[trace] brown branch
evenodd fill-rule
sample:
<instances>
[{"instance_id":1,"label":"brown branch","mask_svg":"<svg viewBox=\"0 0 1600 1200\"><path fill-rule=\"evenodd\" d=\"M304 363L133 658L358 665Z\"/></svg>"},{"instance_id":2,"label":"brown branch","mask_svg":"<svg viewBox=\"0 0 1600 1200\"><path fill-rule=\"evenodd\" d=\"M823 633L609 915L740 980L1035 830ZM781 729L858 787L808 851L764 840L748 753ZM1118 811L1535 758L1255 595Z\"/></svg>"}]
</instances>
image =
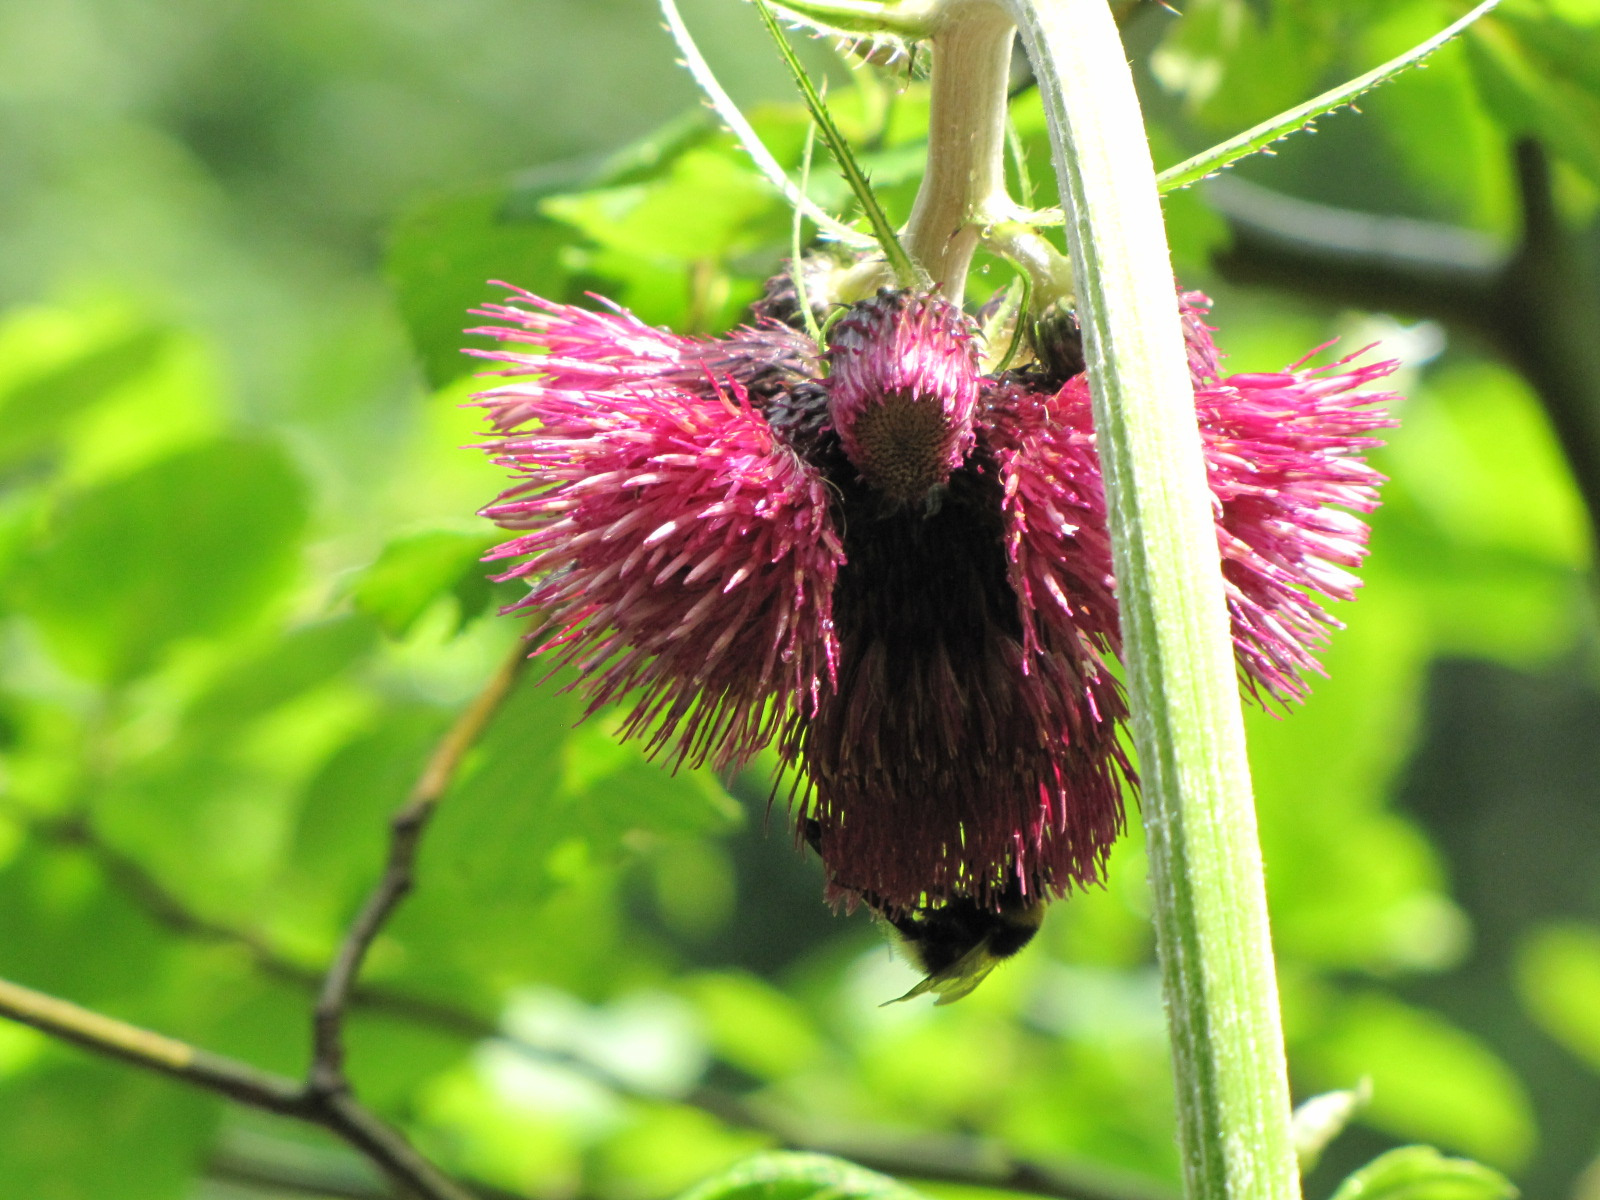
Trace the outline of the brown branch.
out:
<instances>
[{"instance_id":1,"label":"brown branch","mask_svg":"<svg viewBox=\"0 0 1600 1200\"><path fill-rule=\"evenodd\" d=\"M1495 307L1481 330L1525 376L1541 398L1592 518L1600 523L1600 336L1600 263L1595 262L1595 238L1586 243L1562 225L1554 203L1548 162L1538 143L1525 139L1516 146L1516 175L1523 216L1522 239L1499 281Z\"/></svg>"},{"instance_id":2,"label":"brown branch","mask_svg":"<svg viewBox=\"0 0 1600 1200\"><path fill-rule=\"evenodd\" d=\"M1515 169L1524 221L1518 244L1508 250L1471 231L1431 223L1354 212L1294 199L1225 176L1206 185L1209 198L1229 221L1233 244L1212 258L1229 282L1265 286L1371 310L1435 319L1482 339L1528 379L1544 406L1595 527L1600 524L1600 337L1600 286L1590 244L1562 225L1553 203L1547 160L1537 143L1525 140L1516 147Z\"/></svg>"},{"instance_id":3,"label":"brown branch","mask_svg":"<svg viewBox=\"0 0 1600 1200\"><path fill-rule=\"evenodd\" d=\"M320 1126L361 1152L405 1193L429 1200L471 1200L470 1194L433 1167L398 1132L345 1093L330 1097L302 1084L0 978L0 1014L95 1053L159 1073L248 1106Z\"/></svg>"},{"instance_id":4,"label":"brown branch","mask_svg":"<svg viewBox=\"0 0 1600 1200\"><path fill-rule=\"evenodd\" d=\"M355 1099L344 1074L343 1022L363 959L380 929L413 885L415 853L423 828L468 751L486 729L513 688L527 659L521 642L437 746L407 800L391 823L391 846L385 872L350 929L321 985L313 1016L313 1058L302 1084L0 979L0 1013L88 1050L175 1078L249 1106L318 1125L359 1151L407 1195L429 1200L471 1200L472 1193L449 1178L410 1145L403 1135ZM196 915L134 860L99 840L83 816L35 825L95 854L114 885L126 890L160 921L200 939L242 945L262 967L282 978L315 987L317 974L280 956L260 937ZM424 1002L406 1002L414 1014L440 1015Z\"/></svg>"},{"instance_id":5,"label":"brown branch","mask_svg":"<svg viewBox=\"0 0 1600 1200\"><path fill-rule=\"evenodd\" d=\"M1172 1193L1147 1182L1080 1165L1048 1164L1018 1157L988 1140L939 1135L909 1139L893 1133L858 1133L846 1143L806 1129L739 1095L703 1086L679 1096L642 1089L586 1058L509 1037L492 1021L460 1008L376 986L355 984L352 977L340 1008L377 1011L472 1040L494 1039L541 1062L572 1070L624 1099L639 1103L684 1103L732 1126L764 1134L785 1148L838 1155L886 1173L909 1178L1010 1190L1063 1200L1172 1200ZM61 819L31 819L32 829L91 856L111 883L159 922L185 937L243 948L262 974L314 990L323 985L323 974L282 954L258 934L197 913L136 859L105 840L84 815ZM435 806L464 753L503 702L521 666L520 646L517 663L507 663L441 743L396 822L421 799ZM346 1088L333 1093L272 1076L258 1076L271 1082L270 1092L222 1093L260 1108L259 1096L276 1092L288 1106L271 1110L298 1117L314 1092L324 1116L313 1119L374 1160L397 1152L392 1144L379 1145L375 1154L361 1138L377 1119L350 1099ZM212 1170L218 1177L260 1181L290 1190L305 1187L275 1169L220 1155ZM160 1038L170 1057L199 1056L198 1061L225 1064L224 1078L233 1079L238 1070L255 1079L254 1069ZM321 1194L368 1198L382 1194L345 1185L343 1192L323 1181ZM70 1038L92 1049L150 1067L146 1058L129 1058L107 1045ZM150 1039L158 1036L110 1021L110 1025ZM479 1196L496 1196L492 1189L472 1187ZM189 1071L168 1071L196 1083Z\"/></svg>"},{"instance_id":6,"label":"brown branch","mask_svg":"<svg viewBox=\"0 0 1600 1200\"><path fill-rule=\"evenodd\" d=\"M1229 281L1298 292L1328 301L1416 317L1427 317L1476 326L1506 262L1503 248L1483 235L1437 223L1351 211L1287 196L1225 174L1205 184L1207 198L1229 221L1233 244L1213 255L1213 263Z\"/></svg>"},{"instance_id":7,"label":"brown branch","mask_svg":"<svg viewBox=\"0 0 1600 1200\"><path fill-rule=\"evenodd\" d=\"M234 947L245 952L256 969L269 978L315 993L321 987L325 972L286 955L258 932L199 913L134 857L104 838L85 812L62 818L39 818L11 807L6 813L33 833L83 853L99 868L113 887L154 921L181 936L201 942ZM379 985L358 984L350 990L350 1007L376 1011L473 1041L504 1036L492 1020L471 1011Z\"/></svg>"},{"instance_id":8,"label":"brown branch","mask_svg":"<svg viewBox=\"0 0 1600 1200\"><path fill-rule=\"evenodd\" d=\"M97 1053L173 1077L256 1108L283 1115L297 1115L305 1100L301 1084L200 1049L0 978L0 1015Z\"/></svg>"},{"instance_id":9,"label":"brown branch","mask_svg":"<svg viewBox=\"0 0 1600 1200\"><path fill-rule=\"evenodd\" d=\"M528 661L526 648L520 638L500 668L440 741L407 800L391 819L390 847L384 871L352 925L324 979L313 1014L313 1059L307 1079L311 1088L332 1097L349 1091L344 1069L343 1026L347 1007L363 961L378 933L414 885L415 860L421 836L435 808L448 789L464 757L488 727L520 677Z\"/></svg>"}]
</instances>

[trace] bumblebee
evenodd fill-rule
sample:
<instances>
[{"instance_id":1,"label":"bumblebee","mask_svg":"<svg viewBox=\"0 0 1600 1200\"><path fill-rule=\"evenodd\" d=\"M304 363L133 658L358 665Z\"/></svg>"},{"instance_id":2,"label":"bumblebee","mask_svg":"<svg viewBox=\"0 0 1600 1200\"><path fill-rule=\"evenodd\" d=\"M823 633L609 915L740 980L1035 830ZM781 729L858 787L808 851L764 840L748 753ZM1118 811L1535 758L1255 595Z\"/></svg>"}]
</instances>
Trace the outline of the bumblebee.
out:
<instances>
[{"instance_id":1,"label":"bumblebee","mask_svg":"<svg viewBox=\"0 0 1600 1200\"><path fill-rule=\"evenodd\" d=\"M999 912L981 906L966 896L900 916L885 916L920 969L925 972L925 978L904 995L886 1003L900 1002L931 992L937 993L936 1005L948 1004L971 993L999 963L1017 954L1032 940L1043 922L1045 902L1007 896Z\"/></svg>"},{"instance_id":2,"label":"bumblebee","mask_svg":"<svg viewBox=\"0 0 1600 1200\"><path fill-rule=\"evenodd\" d=\"M951 1003L971 993L999 964L1020 952L1033 938L1042 924L1046 901L1026 898L1015 887L1003 898L998 912L967 897L956 897L943 902L902 911L890 910L871 892L854 889L857 898L895 931L905 951L926 977L904 995L885 1001L885 1005L909 1000L931 992L936 994L935 1006ZM820 827L814 819L806 818L800 825L803 840L820 854Z\"/></svg>"}]
</instances>

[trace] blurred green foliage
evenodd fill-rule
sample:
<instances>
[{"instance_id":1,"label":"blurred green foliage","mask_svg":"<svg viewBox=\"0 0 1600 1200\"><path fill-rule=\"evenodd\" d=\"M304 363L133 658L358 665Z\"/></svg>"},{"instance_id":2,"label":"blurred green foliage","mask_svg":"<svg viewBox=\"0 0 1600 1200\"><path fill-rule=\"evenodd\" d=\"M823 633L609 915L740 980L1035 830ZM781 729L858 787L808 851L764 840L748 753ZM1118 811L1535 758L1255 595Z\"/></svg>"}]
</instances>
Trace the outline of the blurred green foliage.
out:
<instances>
[{"instance_id":1,"label":"blurred green foliage","mask_svg":"<svg viewBox=\"0 0 1600 1200\"><path fill-rule=\"evenodd\" d=\"M386 824L440 733L522 631L492 611L517 596L476 563L494 535L470 517L501 485L478 451L462 331L499 278L569 302L595 291L680 330L715 331L735 322L788 247L789 215L696 102L644 0L261 4L0 3L0 975L290 1075L305 1065L309 995L299 977L320 970L382 862ZM1117 849L1107 887L1057 906L1034 949L957 1006L879 1005L912 979L865 917L831 918L760 771L733 782L655 769L537 667L466 764L423 848L420 888L374 948L368 978L383 991L353 1014L351 1068L360 1092L450 1170L526 1196L650 1200L784 1141L918 1164L932 1138L1050 1160L1130 1196L1176 1192L1173 1104L1137 832ZM1238 370L1275 370L1336 335L1352 348L1376 339L1404 362L1402 424L1377 460L1390 477L1360 603L1344 606L1313 696L1300 712L1252 714L1250 735L1297 1094L1373 1083L1373 1100L1308 1181L1313 1197L1398 1142L1426 1141L1508 1172L1537 1197L1600 1195L1600 741L1590 521L1536 394L1482 346L1424 325L1227 288L1206 267L1229 234L1200 187L1168 199L1175 256L1186 283L1213 292L1218 339ZM1515 236L1509 143L1527 133L1548 143L1565 220L1592 222L1600 194L1600 3L1510 0L1480 34L1237 172L1287 194ZM325 1194L379 1194L364 1166L317 1137L0 1025L0 1199L275 1196L307 1177ZM1404 49L1460 13L1443 0L1191 0L1181 18L1138 4L1127 26L1163 166ZM903 218L915 189L926 96L902 68L856 75L809 46L890 213ZM707 51L781 161L797 165L806 126L752 14L725 0L684 6ZM1409 1150L1373 1166L1362 1194L1437 1200L1504 1195L1493 1174ZM906 1194L869 1176L768 1186L758 1170L706 1185L703 1199ZM1052 195L1042 115L1028 94L1015 113L1034 187ZM813 194L838 210L846 192L819 164Z\"/></svg>"}]
</instances>

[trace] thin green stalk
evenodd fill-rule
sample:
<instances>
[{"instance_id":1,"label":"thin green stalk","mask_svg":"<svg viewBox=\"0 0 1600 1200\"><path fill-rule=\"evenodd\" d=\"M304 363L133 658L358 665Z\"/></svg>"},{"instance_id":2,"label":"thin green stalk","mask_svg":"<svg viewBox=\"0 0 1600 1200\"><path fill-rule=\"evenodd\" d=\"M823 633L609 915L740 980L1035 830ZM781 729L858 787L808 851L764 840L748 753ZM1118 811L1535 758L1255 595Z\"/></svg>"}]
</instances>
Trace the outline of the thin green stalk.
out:
<instances>
[{"instance_id":1,"label":"thin green stalk","mask_svg":"<svg viewBox=\"0 0 1600 1200\"><path fill-rule=\"evenodd\" d=\"M1158 177L1158 186L1163 193L1186 187L1279 140L1308 127L1319 117L1354 102L1361 94L1414 67L1434 51L1459 35L1498 4L1500 0L1486 0L1437 34L1378 67L1162 172Z\"/></svg>"},{"instance_id":2,"label":"thin green stalk","mask_svg":"<svg viewBox=\"0 0 1600 1200\"><path fill-rule=\"evenodd\" d=\"M1215 532L1154 171L1124 50L1106 0L1004 0L1020 27L1044 97L1062 196L1092 389L1099 451L1106 479L1135 740L1138 749L1158 941L1174 1053L1181 1141L1189 1200L1294 1200L1299 1194L1284 1054L1257 832Z\"/></svg>"},{"instance_id":3,"label":"thin green stalk","mask_svg":"<svg viewBox=\"0 0 1600 1200\"><path fill-rule=\"evenodd\" d=\"M791 231L790 273L795 291L798 309L808 334L815 343L822 345L821 330L813 311L805 277L802 230L803 212L797 207L794 213ZM799 187L803 196L808 190L817 127L814 122L808 125L804 146Z\"/></svg>"},{"instance_id":4,"label":"thin green stalk","mask_svg":"<svg viewBox=\"0 0 1600 1200\"><path fill-rule=\"evenodd\" d=\"M864 173L856 161L848 143L836 126L826 106L789 43L766 0L754 0L754 5L799 88L817 127L863 211L899 285L904 288L929 286L926 274L901 245L897 234L878 202Z\"/></svg>"},{"instance_id":5,"label":"thin green stalk","mask_svg":"<svg viewBox=\"0 0 1600 1200\"><path fill-rule=\"evenodd\" d=\"M1317 119L1353 103L1360 95L1418 65L1433 52L1456 37L1497 6L1500 0L1485 0L1443 30L1378 67L1169 168L1156 175L1158 188L1163 194L1186 187L1215 174L1248 155L1265 151L1275 142L1312 126ZM1054 226L1064 222L1061 209L1051 208L1018 214L1018 218L1039 226Z\"/></svg>"}]
</instances>

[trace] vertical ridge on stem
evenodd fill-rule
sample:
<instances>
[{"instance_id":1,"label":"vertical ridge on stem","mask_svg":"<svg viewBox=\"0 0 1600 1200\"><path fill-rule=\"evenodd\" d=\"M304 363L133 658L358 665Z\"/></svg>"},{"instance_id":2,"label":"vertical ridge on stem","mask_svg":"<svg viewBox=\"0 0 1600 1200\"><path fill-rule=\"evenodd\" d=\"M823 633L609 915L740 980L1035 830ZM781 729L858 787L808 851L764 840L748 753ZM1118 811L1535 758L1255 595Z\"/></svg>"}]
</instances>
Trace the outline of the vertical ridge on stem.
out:
<instances>
[{"instance_id":1,"label":"vertical ridge on stem","mask_svg":"<svg viewBox=\"0 0 1600 1200\"><path fill-rule=\"evenodd\" d=\"M1289 1128L1290 1106L1262 869L1217 546L1154 171L1124 50L1105 0L1004 0L1023 34L1044 98L1067 223L1109 503L1135 738L1139 754L1157 931L1173 1047L1187 1191L1192 1200L1294 1200L1300 1190Z\"/></svg>"}]
</instances>

